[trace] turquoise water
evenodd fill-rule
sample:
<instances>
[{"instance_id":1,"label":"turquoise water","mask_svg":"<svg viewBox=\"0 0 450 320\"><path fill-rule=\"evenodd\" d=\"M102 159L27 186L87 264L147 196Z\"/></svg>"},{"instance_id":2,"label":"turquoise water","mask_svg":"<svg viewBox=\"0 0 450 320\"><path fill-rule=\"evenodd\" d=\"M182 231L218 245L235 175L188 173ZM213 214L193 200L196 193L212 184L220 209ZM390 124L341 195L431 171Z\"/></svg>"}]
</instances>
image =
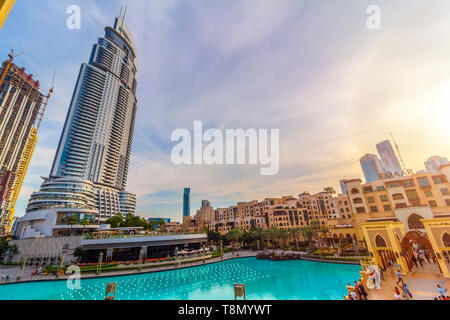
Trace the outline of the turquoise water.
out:
<instances>
[{"instance_id":1,"label":"turquoise water","mask_svg":"<svg viewBox=\"0 0 450 320\"><path fill-rule=\"evenodd\" d=\"M81 280L81 290L69 290L65 281L51 281L4 285L0 286L0 300L103 300L107 282L117 282L116 300L234 300L233 284L242 283L246 285L247 300L329 300L342 299L346 293L346 284L357 279L360 270L360 266L313 262L300 260L286 261L278 261L258 260L254 258L242 258L198 267L154 273L104 278L87 279Z\"/></svg>"}]
</instances>

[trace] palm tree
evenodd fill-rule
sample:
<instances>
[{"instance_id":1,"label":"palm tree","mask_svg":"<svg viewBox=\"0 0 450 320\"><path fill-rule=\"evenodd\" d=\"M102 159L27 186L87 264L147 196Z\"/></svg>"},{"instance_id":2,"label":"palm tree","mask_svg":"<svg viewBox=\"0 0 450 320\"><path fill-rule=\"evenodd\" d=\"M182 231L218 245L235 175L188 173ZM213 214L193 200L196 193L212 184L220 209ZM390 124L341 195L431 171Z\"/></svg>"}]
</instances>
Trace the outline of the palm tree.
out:
<instances>
[{"instance_id":1,"label":"palm tree","mask_svg":"<svg viewBox=\"0 0 450 320\"><path fill-rule=\"evenodd\" d=\"M285 250L286 242L289 239L290 235L287 229L280 228L278 231L278 239L281 243L281 246L282 250Z\"/></svg>"},{"instance_id":2,"label":"palm tree","mask_svg":"<svg viewBox=\"0 0 450 320\"><path fill-rule=\"evenodd\" d=\"M329 230L326 226L322 226L319 232L322 234L325 239L326 239L327 236L329 232ZM328 241L326 242L327 244L328 246Z\"/></svg>"},{"instance_id":3,"label":"palm tree","mask_svg":"<svg viewBox=\"0 0 450 320\"><path fill-rule=\"evenodd\" d=\"M334 188L330 186L328 187L326 187L322 190L325 192L332 194L336 194L336 192Z\"/></svg>"},{"instance_id":4,"label":"palm tree","mask_svg":"<svg viewBox=\"0 0 450 320\"><path fill-rule=\"evenodd\" d=\"M234 252L236 244L236 242L240 241L240 240L242 237L242 231L238 229L232 229L226 234L226 238L227 240L232 242L232 244L233 252Z\"/></svg>"},{"instance_id":5,"label":"palm tree","mask_svg":"<svg viewBox=\"0 0 450 320\"><path fill-rule=\"evenodd\" d=\"M288 230L291 236L294 240L296 244L296 249L298 252L299 248L299 245L298 238L300 234L300 229L298 228L291 228Z\"/></svg>"},{"instance_id":6,"label":"palm tree","mask_svg":"<svg viewBox=\"0 0 450 320\"><path fill-rule=\"evenodd\" d=\"M81 225L83 226L82 233L84 234L85 227L89 225L90 225L90 220L89 220L86 218L81 221Z\"/></svg>"},{"instance_id":7,"label":"palm tree","mask_svg":"<svg viewBox=\"0 0 450 320\"><path fill-rule=\"evenodd\" d=\"M312 247L311 243L312 243L313 234L313 230L311 226L306 226L302 228L301 227L301 231L303 235L305 242L306 240L309 244L310 249Z\"/></svg>"},{"instance_id":8,"label":"palm tree","mask_svg":"<svg viewBox=\"0 0 450 320\"><path fill-rule=\"evenodd\" d=\"M72 234L72 230L73 226L74 225L78 224L79 220L77 216L75 215L71 215L68 221L68 223L70 226L70 234Z\"/></svg>"}]
</instances>

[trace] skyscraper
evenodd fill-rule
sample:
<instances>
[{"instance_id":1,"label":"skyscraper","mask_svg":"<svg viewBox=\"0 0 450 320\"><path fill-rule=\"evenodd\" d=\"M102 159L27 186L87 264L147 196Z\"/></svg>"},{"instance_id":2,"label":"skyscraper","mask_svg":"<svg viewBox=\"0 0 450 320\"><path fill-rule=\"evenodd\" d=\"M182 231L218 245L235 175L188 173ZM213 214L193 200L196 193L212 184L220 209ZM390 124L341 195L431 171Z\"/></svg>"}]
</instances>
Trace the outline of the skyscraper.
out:
<instances>
[{"instance_id":1,"label":"skyscraper","mask_svg":"<svg viewBox=\"0 0 450 320\"><path fill-rule=\"evenodd\" d=\"M389 140L387 140L377 144L376 148L381 160L385 173L391 173L393 174L397 173L398 175L402 175L402 168Z\"/></svg>"},{"instance_id":2,"label":"skyscraper","mask_svg":"<svg viewBox=\"0 0 450 320\"><path fill-rule=\"evenodd\" d=\"M183 200L183 217L189 217L190 215L190 188L186 188L184 189Z\"/></svg>"},{"instance_id":3,"label":"skyscraper","mask_svg":"<svg viewBox=\"0 0 450 320\"><path fill-rule=\"evenodd\" d=\"M43 103L43 97L39 90L40 85L38 81L33 80L33 75L26 73L24 68L20 68L12 62L12 57L10 61L5 61L0 69L0 78L4 79L0 85L0 234L7 233L10 231L16 204L37 140L37 129L35 125L37 119Z\"/></svg>"},{"instance_id":4,"label":"skyscraper","mask_svg":"<svg viewBox=\"0 0 450 320\"><path fill-rule=\"evenodd\" d=\"M100 222L104 221L116 214L135 213L135 195L125 191L132 143L137 104L136 95L137 58L135 45L131 34L125 24L126 13L116 18L113 28L105 27L105 36L94 45L88 63L82 63L50 174L43 184L40 191L32 194L26 213L59 209L78 209L72 214L95 214Z\"/></svg>"},{"instance_id":5,"label":"skyscraper","mask_svg":"<svg viewBox=\"0 0 450 320\"><path fill-rule=\"evenodd\" d=\"M361 166L367 182L371 182L375 180L379 180L380 179L380 175L384 173L383 167L381 162L377 155L373 154L366 154L365 156L360 159Z\"/></svg>"},{"instance_id":6,"label":"skyscraper","mask_svg":"<svg viewBox=\"0 0 450 320\"><path fill-rule=\"evenodd\" d=\"M425 163L426 170L429 172L435 172L439 171L439 167L445 164L448 164L449 162L447 158L438 156L432 156L434 157L430 157Z\"/></svg>"}]
</instances>

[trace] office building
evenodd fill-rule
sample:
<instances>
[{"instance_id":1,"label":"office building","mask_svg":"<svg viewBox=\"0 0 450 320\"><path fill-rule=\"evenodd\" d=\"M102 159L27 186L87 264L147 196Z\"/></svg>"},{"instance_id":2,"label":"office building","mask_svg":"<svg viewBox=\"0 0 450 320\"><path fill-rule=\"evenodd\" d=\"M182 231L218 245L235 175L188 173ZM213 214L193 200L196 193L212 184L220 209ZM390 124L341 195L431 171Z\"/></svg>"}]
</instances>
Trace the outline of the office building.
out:
<instances>
[{"instance_id":1,"label":"office building","mask_svg":"<svg viewBox=\"0 0 450 320\"><path fill-rule=\"evenodd\" d=\"M381 175L386 172L384 170L381 162L377 155L373 154L367 154L359 160L365 177L367 182L371 182L380 179L380 175Z\"/></svg>"},{"instance_id":2,"label":"office building","mask_svg":"<svg viewBox=\"0 0 450 320\"><path fill-rule=\"evenodd\" d=\"M430 157L425 163L425 167L428 172L438 172L440 167L443 165L448 164L449 162L447 158L438 156L432 156L434 157Z\"/></svg>"},{"instance_id":3,"label":"office building","mask_svg":"<svg viewBox=\"0 0 450 320\"><path fill-rule=\"evenodd\" d=\"M376 146L379 157L380 157L384 172L387 173L402 175L402 168L395 153L389 140L387 140L380 143Z\"/></svg>"},{"instance_id":4,"label":"office building","mask_svg":"<svg viewBox=\"0 0 450 320\"><path fill-rule=\"evenodd\" d=\"M186 188L184 189L183 198L183 217L189 217L190 215L190 188Z\"/></svg>"}]
</instances>

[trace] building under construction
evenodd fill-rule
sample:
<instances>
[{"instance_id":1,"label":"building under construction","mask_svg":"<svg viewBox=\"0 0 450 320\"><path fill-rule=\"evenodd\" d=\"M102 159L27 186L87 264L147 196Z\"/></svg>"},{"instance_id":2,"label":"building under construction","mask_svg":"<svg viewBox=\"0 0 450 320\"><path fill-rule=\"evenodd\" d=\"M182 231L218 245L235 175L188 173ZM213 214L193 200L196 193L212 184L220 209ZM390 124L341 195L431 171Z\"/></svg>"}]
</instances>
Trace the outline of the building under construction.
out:
<instances>
[{"instance_id":1,"label":"building under construction","mask_svg":"<svg viewBox=\"0 0 450 320\"><path fill-rule=\"evenodd\" d=\"M19 67L10 61L3 62L0 72L1 77L0 82L0 215L0 235L4 235L10 232L15 211L15 206L31 159L37 140L37 128L36 123L42 115L41 107L45 98L39 91L40 86L39 81L34 80L32 75L26 73L24 68Z\"/></svg>"}]
</instances>

